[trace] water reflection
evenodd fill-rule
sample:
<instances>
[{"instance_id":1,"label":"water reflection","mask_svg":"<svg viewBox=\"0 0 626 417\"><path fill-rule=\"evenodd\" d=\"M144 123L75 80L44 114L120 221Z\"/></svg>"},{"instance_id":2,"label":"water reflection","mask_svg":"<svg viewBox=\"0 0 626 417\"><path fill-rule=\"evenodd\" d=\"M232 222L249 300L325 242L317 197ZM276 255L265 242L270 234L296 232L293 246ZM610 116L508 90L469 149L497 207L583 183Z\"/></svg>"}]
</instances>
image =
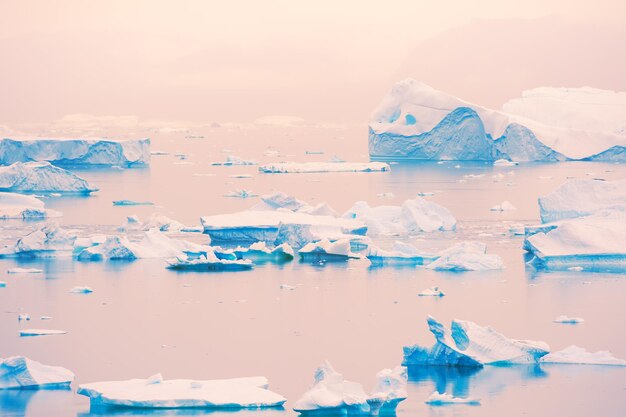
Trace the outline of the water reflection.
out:
<instances>
[{"instance_id":1,"label":"water reflection","mask_svg":"<svg viewBox=\"0 0 626 417\"><path fill-rule=\"evenodd\" d=\"M201 416L222 417L226 416L233 417L251 417L255 416L272 417L282 416L284 409L282 408L241 410L243 409L215 409L197 408L175 409L151 409L112 407L92 406L88 412L77 413L77 417L97 416L101 417L114 416L146 416L163 417L174 416L178 417L193 416Z\"/></svg>"},{"instance_id":2,"label":"water reflection","mask_svg":"<svg viewBox=\"0 0 626 417\"><path fill-rule=\"evenodd\" d=\"M18 417L29 415L29 410L38 406L35 404L50 404L56 401L62 401L70 398L73 394L70 388L59 388L57 389L44 389L40 390L34 389L12 389L0 390L0 415L4 417Z\"/></svg>"}]
</instances>

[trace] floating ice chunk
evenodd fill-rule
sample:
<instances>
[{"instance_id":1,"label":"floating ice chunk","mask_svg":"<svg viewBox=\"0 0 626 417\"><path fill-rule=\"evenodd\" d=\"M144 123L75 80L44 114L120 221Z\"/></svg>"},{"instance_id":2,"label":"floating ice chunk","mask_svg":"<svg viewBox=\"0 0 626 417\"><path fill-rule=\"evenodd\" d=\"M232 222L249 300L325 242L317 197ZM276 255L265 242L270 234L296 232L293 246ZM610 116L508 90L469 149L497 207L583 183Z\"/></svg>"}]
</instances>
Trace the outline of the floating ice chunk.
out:
<instances>
[{"instance_id":1,"label":"floating ice chunk","mask_svg":"<svg viewBox=\"0 0 626 417\"><path fill-rule=\"evenodd\" d=\"M330 159L330 161L328 162L335 163L345 163L346 161L342 158L337 155L333 155Z\"/></svg>"},{"instance_id":2,"label":"floating ice chunk","mask_svg":"<svg viewBox=\"0 0 626 417\"><path fill-rule=\"evenodd\" d=\"M19 239L14 245L5 247L0 250L0 257L24 257L29 258L63 256L71 256L77 236L72 232L65 229L61 228L54 224L48 224L39 229L34 231Z\"/></svg>"},{"instance_id":3,"label":"floating ice chunk","mask_svg":"<svg viewBox=\"0 0 626 417\"><path fill-rule=\"evenodd\" d=\"M98 190L97 188L91 186L88 182L69 171L46 162L27 162L25 163L17 162L9 166L0 167L0 191L23 192L54 192L66 194L80 194L87 195Z\"/></svg>"},{"instance_id":4,"label":"floating ice chunk","mask_svg":"<svg viewBox=\"0 0 626 417\"><path fill-rule=\"evenodd\" d=\"M456 229L456 220L448 209L436 203L418 197L412 200L407 200L400 206L382 206L370 207L367 203L362 201L358 202L342 216L346 218L357 219L367 224L368 236L393 235L398 235L402 236L422 232L448 231Z\"/></svg>"},{"instance_id":5,"label":"floating ice chunk","mask_svg":"<svg viewBox=\"0 0 626 417\"><path fill-rule=\"evenodd\" d=\"M384 369L376 374L377 383L368 400L370 407L370 413L373 415L394 415L398 404L407 398L408 394L406 389L408 380L406 367L398 366L392 369Z\"/></svg>"},{"instance_id":6,"label":"floating ice chunk","mask_svg":"<svg viewBox=\"0 0 626 417\"><path fill-rule=\"evenodd\" d=\"M54 217L61 217L61 213L53 210L45 209L45 205L44 202L34 196L24 195L14 193L0 192L0 219L22 219L26 220L31 219L40 219Z\"/></svg>"},{"instance_id":7,"label":"floating ice chunk","mask_svg":"<svg viewBox=\"0 0 626 417\"><path fill-rule=\"evenodd\" d=\"M93 289L89 288L91 287L83 286L74 286L70 291L71 293L82 294L88 294L93 292Z\"/></svg>"},{"instance_id":8,"label":"floating ice chunk","mask_svg":"<svg viewBox=\"0 0 626 417\"><path fill-rule=\"evenodd\" d=\"M263 173L317 173L340 172L367 172L390 171L390 165L380 162L366 162L362 163L348 162L310 162L306 163L288 162L283 163L273 163L260 166L259 171Z\"/></svg>"},{"instance_id":9,"label":"floating ice chunk","mask_svg":"<svg viewBox=\"0 0 626 417\"><path fill-rule=\"evenodd\" d=\"M377 197L384 199L392 199L395 197L394 193L390 192L383 192L385 193L381 193L377 194Z\"/></svg>"},{"instance_id":10,"label":"floating ice chunk","mask_svg":"<svg viewBox=\"0 0 626 417\"><path fill-rule=\"evenodd\" d=\"M316 242L311 242L301 248L298 252L302 260L309 262L346 261L350 259L359 259L360 257L352 252L350 242L348 239L344 239L332 242L327 239Z\"/></svg>"},{"instance_id":11,"label":"floating ice chunk","mask_svg":"<svg viewBox=\"0 0 626 417\"><path fill-rule=\"evenodd\" d=\"M390 251L381 249L370 245L368 248L367 257L373 265L377 266L388 265L410 265L415 266L428 264L437 259L440 255L423 252L411 245L406 243L395 241L393 250Z\"/></svg>"},{"instance_id":12,"label":"floating ice chunk","mask_svg":"<svg viewBox=\"0 0 626 417\"><path fill-rule=\"evenodd\" d=\"M184 379L151 381L144 379L134 379L122 381L110 381L81 384L76 393L89 397L92 406L115 406L139 408L223 408L227 409L277 407L281 406L286 400L281 396L269 390L267 379L263 377L242 378L215 380L203 380L199 381Z\"/></svg>"},{"instance_id":13,"label":"floating ice chunk","mask_svg":"<svg viewBox=\"0 0 626 417\"><path fill-rule=\"evenodd\" d=\"M243 189L239 189L237 190L231 191L224 195L225 197L242 198L246 198L258 196L257 195L251 191Z\"/></svg>"},{"instance_id":14,"label":"floating ice chunk","mask_svg":"<svg viewBox=\"0 0 626 417\"><path fill-rule=\"evenodd\" d=\"M35 336L56 335L60 335L65 334L68 332L64 330L44 329L24 329L19 331L19 335L23 337L28 336Z\"/></svg>"},{"instance_id":15,"label":"floating ice chunk","mask_svg":"<svg viewBox=\"0 0 626 417\"><path fill-rule=\"evenodd\" d=\"M295 287L287 284L282 284L278 287L281 289L287 290L291 290L292 291L296 289Z\"/></svg>"},{"instance_id":16,"label":"floating ice chunk","mask_svg":"<svg viewBox=\"0 0 626 417\"><path fill-rule=\"evenodd\" d=\"M238 166L255 165L259 164L255 161L242 159L242 158L232 155L228 155L225 162L215 162L211 163L211 165L218 166Z\"/></svg>"},{"instance_id":17,"label":"floating ice chunk","mask_svg":"<svg viewBox=\"0 0 626 417\"><path fill-rule=\"evenodd\" d=\"M568 324L576 324L584 322L584 319L579 317L572 317L564 315L560 315L553 320L553 322L557 323Z\"/></svg>"},{"instance_id":18,"label":"floating ice chunk","mask_svg":"<svg viewBox=\"0 0 626 417\"><path fill-rule=\"evenodd\" d=\"M576 364L587 365L603 365L626 366L626 360L618 359L616 358L608 351L588 352L583 348L573 345L559 351L551 353L542 357L540 361L542 363Z\"/></svg>"},{"instance_id":19,"label":"floating ice chunk","mask_svg":"<svg viewBox=\"0 0 626 417\"><path fill-rule=\"evenodd\" d=\"M540 211L542 222L546 223L560 220L585 216L607 210L626 211L626 179L613 181L585 180L571 180L563 184L552 193L547 196L539 198Z\"/></svg>"},{"instance_id":20,"label":"floating ice chunk","mask_svg":"<svg viewBox=\"0 0 626 417\"><path fill-rule=\"evenodd\" d=\"M503 269L504 265L502 260L498 255L486 253L486 245L479 242L461 242L439 253L437 259L426 265L426 269L454 271L479 271Z\"/></svg>"},{"instance_id":21,"label":"floating ice chunk","mask_svg":"<svg viewBox=\"0 0 626 417\"><path fill-rule=\"evenodd\" d=\"M519 162L516 162L505 159L499 159L495 161L494 161L493 165L495 166L502 167L507 167L519 165Z\"/></svg>"},{"instance_id":22,"label":"floating ice chunk","mask_svg":"<svg viewBox=\"0 0 626 417\"><path fill-rule=\"evenodd\" d=\"M253 207L252 210L262 211L263 210L275 210L284 209L292 211L297 211L308 206L307 203L283 192L277 192L272 194L262 195L260 198L261 202Z\"/></svg>"},{"instance_id":23,"label":"floating ice chunk","mask_svg":"<svg viewBox=\"0 0 626 417\"><path fill-rule=\"evenodd\" d=\"M523 224L519 224L515 223L517 224L511 224L509 227L509 233L516 236L522 236L526 234L525 230L525 226Z\"/></svg>"},{"instance_id":24,"label":"floating ice chunk","mask_svg":"<svg viewBox=\"0 0 626 417\"><path fill-rule=\"evenodd\" d=\"M183 255L179 255L175 259L167 260L168 264L167 269L178 270L207 272L218 271L238 271L249 270L253 268L253 264L249 259L241 260L220 259L211 247L208 250L196 257L191 257Z\"/></svg>"},{"instance_id":25,"label":"floating ice chunk","mask_svg":"<svg viewBox=\"0 0 626 417\"><path fill-rule=\"evenodd\" d=\"M50 316L42 316L41 315L40 320L50 320L53 318Z\"/></svg>"},{"instance_id":26,"label":"floating ice chunk","mask_svg":"<svg viewBox=\"0 0 626 417\"><path fill-rule=\"evenodd\" d=\"M126 140L87 139L43 138L19 138L11 139L5 138L0 141L0 164L8 165L16 162L47 161L55 165L105 165L110 166L115 165L128 167L150 165L150 139Z\"/></svg>"},{"instance_id":27,"label":"floating ice chunk","mask_svg":"<svg viewBox=\"0 0 626 417\"><path fill-rule=\"evenodd\" d=\"M31 318L29 314L23 313L18 315L18 321L30 321Z\"/></svg>"},{"instance_id":28,"label":"floating ice chunk","mask_svg":"<svg viewBox=\"0 0 626 417\"><path fill-rule=\"evenodd\" d=\"M429 349L418 345L404 347L404 356L403 365L407 366L416 365L430 365L479 367L484 365L507 364L520 364L537 363L541 357L549 353L549 346L543 342L509 339L489 327L483 327L469 321L453 320L449 329L429 315L428 320L429 329L435 337L437 342Z\"/></svg>"},{"instance_id":29,"label":"floating ice chunk","mask_svg":"<svg viewBox=\"0 0 626 417\"><path fill-rule=\"evenodd\" d=\"M0 360L0 390L4 389L63 388L68 388L74 378L74 374L70 371L62 367L45 365L25 357L21 356L14 356Z\"/></svg>"},{"instance_id":30,"label":"floating ice chunk","mask_svg":"<svg viewBox=\"0 0 626 417\"><path fill-rule=\"evenodd\" d=\"M124 200L117 200L113 201L113 206L129 206L154 205L154 203L149 201L144 201Z\"/></svg>"},{"instance_id":31,"label":"floating ice chunk","mask_svg":"<svg viewBox=\"0 0 626 417\"><path fill-rule=\"evenodd\" d=\"M8 270L7 271L8 274L32 274L43 273L43 270L35 268L23 268L15 267L17 268L12 268Z\"/></svg>"},{"instance_id":32,"label":"floating ice chunk","mask_svg":"<svg viewBox=\"0 0 626 417\"><path fill-rule=\"evenodd\" d=\"M274 262L279 263L292 261L294 257L294 252L292 247L288 244L279 245L272 248L268 248L265 242L258 242L251 245L247 248L242 248L238 247L233 251L238 259L247 259L256 262Z\"/></svg>"},{"instance_id":33,"label":"floating ice chunk","mask_svg":"<svg viewBox=\"0 0 626 417\"><path fill-rule=\"evenodd\" d=\"M418 292L418 296L430 296L441 297L445 296L445 293L437 287L432 287L434 288L429 288L424 290L419 293Z\"/></svg>"},{"instance_id":34,"label":"floating ice chunk","mask_svg":"<svg viewBox=\"0 0 626 417\"><path fill-rule=\"evenodd\" d=\"M500 211L498 212L506 211L510 211L517 210L517 209L513 204L508 201L505 201L500 204L494 206L489 209L492 211Z\"/></svg>"},{"instance_id":35,"label":"floating ice chunk","mask_svg":"<svg viewBox=\"0 0 626 417\"><path fill-rule=\"evenodd\" d=\"M455 397L451 394L447 394L445 393L441 394L437 392L433 392L430 396L425 403L431 405L436 406L454 404L480 405L480 400L470 397Z\"/></svg>"},{"instance_id":36,"label":"floating ice chunk","mask_svg":"<svg viewBox=\"0 0 626 417\"><path fill-rule=\"evenodd\" d=\"M7 286L7 283L3 281L0 281L0 288L3 288Z\"/></svg>"}]
</instances>

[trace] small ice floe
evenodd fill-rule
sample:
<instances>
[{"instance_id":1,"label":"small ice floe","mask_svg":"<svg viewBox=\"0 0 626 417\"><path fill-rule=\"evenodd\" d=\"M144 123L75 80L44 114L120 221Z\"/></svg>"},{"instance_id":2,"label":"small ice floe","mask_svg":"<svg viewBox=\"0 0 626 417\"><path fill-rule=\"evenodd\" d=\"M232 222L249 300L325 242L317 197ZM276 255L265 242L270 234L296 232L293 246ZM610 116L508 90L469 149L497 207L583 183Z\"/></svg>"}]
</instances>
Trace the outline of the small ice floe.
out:
<instances>
[{"instance_id":1,"label":"small ice floe","mask_svg":"<svg viewBox=\"0 0 626 417\"><path fill-rule=\"evenodd\" d=\"M37 336L56 335L60 335L65 334L68 332L64 330L46 329L24 329L19 331L19 335L23 337L30 336Z\"/></svg>"},{"instance_id":2,"label":"small ice floe","mask_svg":"<svg viewBox=\"0 0 626 417\"><path fill-rule=\"evenodd\" d=\"M419 293L418 292L418 296L428 296L441 297L445 296L445 293L437 287L433 287L424 290Z\"/></svg>"},{"instance_id":3,"label":"small ice floe","mask_svg":"<svg viewBox=\"0 0 626 417\"><path fill-rule=\"evenodd\" d=\"M417 195L421 197L429 196L433 196L436 194L433 192L418 192Z\"/></svg>"},{"instance_id":4,"label":"small ice floe","mask_svg":"<svg viewBox=\"0 0 626 417\"><path fill-rule=\"evenodd\" d=\"M344 380L343 375L335 371L330 363L327 361L316 370L313 386L293 406L294 411L304 414L316 414L326 412L338 412L342 414L393 414L399 402L407 398L406 387L407 381L406 370L400 366L393 370L385 369L377 374L378 384L371 396L367 394L360 383L353 382Z\"/></svg>"},{"instance_id":5,"label":"small ice floe","mask_svg":"<svg viewBox=\"0 0 626 417\"><path fill-rule=\"evenodd\" d=\"M254 267L253 263L249 260L237 260L219 259L214 252L208 251L197 257L179 256L175 259L167 260L167 268L172 270L206 272L231 271L240 271L249 270Z\"/></svg>"},{"instance_id":6,"label":"small ice floe","mask_svg":"<svg viewBox=\"0 0 626 417\"><path fill-rule=\"evenodd\" d=\"M334 163L345 163L346 161L342 158L337 155L333 155L330 159L329 162Z\"/></svg>"},{"instance_id":7,"label":"small ice floe","mask_svg":"<svg viewBox=\"0 0 626 417\"><path fill-rule=\"evenodd\" d=\"M48 162L42 161L40 162L16 162L11 165L0 168L0 190L14 192L35 192L73 194L87 195L98 190L83 179L71 172L62 168L52 165Z\"/></svg>"},{"instance_id":8,"label":"small ice floe","mask_svg":"<svg viewBox=\"0 0 626 417\"><path fill-rule=\"evenodd\" d=\"M7 283L3 281L0 281L0 288L3 288L7 286Z\"/></svg>"},{"instance_id":9,"label":"small ice floe","mask_svg":"<svg viewBox=\"0 0 626 417\"><path fill-rule=\"evenodd\" d=\"M31 319L30 315L26 313L23 313L18 315L18 321L29 321Z\"/></svg>"},{"instance_id":10,"label":"small ice floe","mask_svg":"<svg viewBox=\"0 0 626 417\"><path fill-rule=\"evenodd\" d=\"M266 242L257 242L246 248L238 247L232 251L238 259L250 260L259 263L268 262L281 263L288 262L294 259L294 252L292 247L286 243L271 248L267 247Z\"/></svg>"},{"instance_id":11,"label":"small ice floe","mask_svg":"<svg viewBox=\"0 0 626 417\"><path fill-rule=\"evenodd\" d=\"M321 150L306 150L305 153L307 155L321 155L325 153L325 151Z\"/></svg>"},{"instance_id":12,"label":"small ice floe","mask_svg":"<svg viewBox=\"0 0 626 417\"><path fill-rule=\"evenodd\" d=\"M278 287L281 289L287 290L291 290L291 291L295 290L295 287L287 284L282 284Z\"/></svg>"},{"instance_id":13,"label":"small ice floe","mask_svg":"<svg viewBox=\"0 0 626 417\"><path fill-rule=\"evenodd\" d=\"M426 265L427 269L462 272L465 271L482 271L503 269L504 265L501 257L495 254L487 254L487 249L486 245L480 242L461 242L439 253L437 259Z\"/></svg>"},{"instance_id":14,"label":"small ice floe","mask_svg":"<svg viewBox=\"0 0 626 417\"><path fill-rule=\"evenodd\" d=\"M344 261L351 259L358 259L361 257L352 252L350 242L348 239L343 239L333 242L323 238L321 241L308 243L298 251L301 259L306 262L321 262Z\"/></svg>"},{"instance_id":15,"label":"small ice floe","mask_svg":"<svg viewBox=\"0 0 626 417\"><path fill-rule=\"evenodd\" d=\"M514 161L512 161L505 159L499 159L495 161L494 161L493 165L495 166L502 167L509 167L519 165L519 163Z\"/></svg>"},{"instance_id":16,"label":"small ice floe","mask_svg":"<svg viewBox=\"0 0 626 417\"><path fill-rule=\"evenodd\" d=\"M74 378L74 374L70 371L62 367L45 365L25 357L21 356L14 356L0 360L0 390L7 389L30 389L37 388L41 389L52 388L56 389L69 387Z\"/></svg>"},{"instance_id":17,"label":"small ice floe","mask_svg":"<svg viewBox=\"0 0 626 417\"><path fill-rule=\"evenodd\" d=\"M81 294L86 294L94 292L92 291L94 290L87 286L75 286L68 292L72 293Z\"/></svg>"},{"instance_id":18,"label":"small ice floe","mask_svg":"<svg viewBox=\"0 0 626 417\"><path fill-rule=\"evenodd\" d=\"M252 178L252 175L248 174L234 174L229 176L231 177L229 178L238 179L247 179Z\"/></svg>"},{"instance_id":19,"label":"small ice floe","mask_svg":"<svg viewBox=\"0 0 626 417\"><path fill-rule=\"evenodd\" d=\"M211 165L218 166L243 166L255 165L259 164L255 161L242 159L242 158L232 155L228 155L225 161L223 162L215 162L211 163Z\"/></svg>"},{"instance_id":20,"label":"small ice floe","mask_svg":"<svg viewBox=\"0 0 626 417\"><path fill-rule=\"evenodd\" d=\"M407 366L420 365L434 365L480 367L487 365L520 364L530 364L537 363L541 357L548 354L550 349L547 343L524 340L517 340L508 338L489 327L484 327L469 321L453 320L449 329L429 315L428 325L436 340L435 344L431 348L418 345L404 347L404 359L402 365Z\"/></svg>"},{"instance_id":21,"label":"small ice floe","mask_svg":"<svg viewBox=\"0 0 626 417\"><path fill-rule=\"evenodd\" d=\"M584 322L584 319L579 317L572 317L564 315L560 315L553 320L554 323L569 324L576 324Z\"/></svg>"},{"instance_id":22,"label":"small ice floe","mask_svg":"<svg viewBox=\"0 0 626 417\"><path fill-rule=\"evenodd\" d=\"M43 273L43 269L31 268L23 268L15 267L17 268L12 268L8 270L7 271L8 274L34 274Z\"/></svg>"},{"instance_id":23,"label":"small ice floe","mask_svg":"<svg viewBox=\"0 0 626 417\"><path fill-rule=\"evenodd\" d=\"M37 219L41 219L53 217L59 217L63 215L59 212L45 208L45 203L35 196L16 193L4 192L0 192L0 219L20 219L24 220Z\"/></svg>"},{"instance_id":24,"label":"small ice floe","mask_svg":"<svg viewBox=\"0 0 626 417\"><path fill-rule=\"evenodd\" d=\"M41 315L40 320L50 320L53 318L50 316L42 316Z\"/></svg>"},{"instance_id":25,"label":"small ice floe","mask_svg":"<svg viewBox=\"0 0 626 417\"><path fill-rule=\"evenodd\" d=\"M361 163L349 162L311 162L307 163L287 162L282 163L274 163L258 166L261 173L317 173L344 172L379 172L390 171L389 164L381 162L365 162Z\"/></svg>"},{"instance_id":26,"label":"small ice floe","mask_svg":"<svg viewBox=\"0 0 626 417\"><path fill-rule=\"evenodd\" d=\"M244 198L255 197L259 195L251 191L243 189L239 189L237 190L231 191L224 195L225 197L240 198Z\"/></svg>"},{"instance_id":27,"label":"small ice floe","mask_svg":"<svg viewBox=\"0 0 626 417\"><path fill-rule=\"evenodd\" d=\"M447 394L445 393L441 394L437 392L433 392L430 396L425 403L434 406L438 406L454 404L480 405L480 400L475 398L469 397L455 397L451 394Z\"/></svg>"},{"instance_id":28,"label":"small ice floe","mask_svg":"<svg viewBox=\"0 0 626 417\"><path fill-rule=\"evenodd\" d=\"M501 212L506 211L512 211L517 209L513 204L508 201L505 201L501 203L490 208L491 211L497 211Z\"/></svg>"},{"instance_id":29,"label":"small ice floe","mask_svg":"<svg viewBox=\"0 0 626 417\"><path fill-rule=\"evenodd\" d=\"M575 266L567 268L569 271L578 272L582 271L585 269L582 267L578 266Z\"/></svg>"},{"instance_id":30,"label":"small ice floe","mask_svg":"<svg viewBox=\"0 0 626 417\"><path fill-rule=\"evenodd\" d=\"M149 201L144 201L124 200L114 200L113 203L114 206L150 206L154 205L154 203Z\"/></svg>"},{"instance_id":31,"label":"small ice floe","mask_svg":"<svg viewBox=\"0 0 626 417\"><path fill-rule=\"evenodd\" d=\"M400 265L415 266L429 264L438 258L438 255L421 251L412 245L401 241L396 241L392 250L386 250L370 245L368 246L367 257L373 266L396 265Z\"/></svg>"},{"instance_id":32,"label":"small ice floe","mask_svg":"<svg viewBox=\"0 0 626 417\"><path fill-rule=\"evenodd\" d=\"M540 363L568 364L596 365L626 366L626 360L616 358L608 351L588 352L583 348L573 345L562 350L548 354L541 358Z\"/></svg>"},{"instance_id":33,"label":"small ice floe","mask_svg":"<svg viewBox=\"0 0 626 417\"><path fill-rule=\"evenodd\" d=\"M215 409L232 409L278 407L286 401L284 397L269 390L266 377L254 377L214 380L195 380L183 379L165 380L158 374L146 379L134 379L122 381L111 381L82 384L78 387L77 393L89 397L92 406L119 406L135 408L168 409L194 408Z\"/></svg>"},{"instance_id":34,"label":"small ice floe","mask_svg":"<svg viewBox=\"0 0 626 417\"><path fill-rule=\"evenodd\" d=\"M378 193L377 196L378 198L387 199L392 199L395 197L394 193L390 192L385 192L383 193Z\"/></svg>"}]
</instances>

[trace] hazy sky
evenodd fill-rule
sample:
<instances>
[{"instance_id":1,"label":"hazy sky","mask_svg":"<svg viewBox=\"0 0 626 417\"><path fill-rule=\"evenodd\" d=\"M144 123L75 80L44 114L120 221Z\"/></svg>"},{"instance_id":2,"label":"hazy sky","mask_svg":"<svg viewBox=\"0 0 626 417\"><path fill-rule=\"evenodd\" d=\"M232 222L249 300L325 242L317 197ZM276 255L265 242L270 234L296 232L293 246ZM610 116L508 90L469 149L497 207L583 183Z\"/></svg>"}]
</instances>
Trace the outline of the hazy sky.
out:
<instances>
[{"instance_id":1,"label":"hazy sky","mask_svg":"<svg viewBox=\"0 0 626 417\"><path fill-rule=\"evenodd\" d=\"M491 105L502 104L502 88L485 88L473 78L458 77L466 69L459 68L469 54L479 62L499 56L483 48L481 44L465 44L462 51L451 46L449 34L460 33L464 39L498 39L500 32L492 23L512 19L523 31L509 34L510 39L524 38L537 24L546 36L552 38L549 28L552 21L568 23L558 25L559 33L550 44L552 48L574 51L583 27L598 35L598 43L610 39L623 52L610 58L618 67L625 61L626 39L620 38L626 9L624 0L605 1L530 0L514 2L498 0L468 1L222 1L0 1L0 52L3 59L0 68L0 123L13 124L56 120L66 114L83 113L98 115L136 115L143 119L206 121L247 121L269 114L297 115L309 120L364 122L382 95L399 76L412 76L470 96L472 100ZM613 80L590 68L571 81L590 85L600 77L604 88L622 88L619 79ZM537 62L531 76L511 81L515 91L552 80L540 71L543 62ZM481 83L501 73L496 62L481 69ZM558 60L548 60L553 73L571 71L570 63L558 69ZM447 50L434 51L439 38ZM415 58L420 48L429 53ZM526 54L533 54L533 45L527 46ZM542 51L539 59L547 58L549 51Z\"/></svg>"}]
</instances>

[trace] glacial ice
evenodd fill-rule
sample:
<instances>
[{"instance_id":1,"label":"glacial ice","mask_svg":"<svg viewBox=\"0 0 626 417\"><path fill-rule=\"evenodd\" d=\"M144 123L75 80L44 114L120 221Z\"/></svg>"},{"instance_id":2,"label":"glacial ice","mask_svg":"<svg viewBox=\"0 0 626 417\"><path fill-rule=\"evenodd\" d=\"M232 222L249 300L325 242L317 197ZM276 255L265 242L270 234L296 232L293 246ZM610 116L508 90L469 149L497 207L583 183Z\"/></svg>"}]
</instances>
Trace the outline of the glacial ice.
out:
<instances>
[{"instance_id":1,"label":"glacial ice","mask_svg":"<svg viewBox=\"0 0 626 417\"><path fill-rule=\"evenodd\" d=\"M392 250L386 250L370 245L367 252L367 257L374 266L395 265L404 265L415 266L428 264L437 259L440 255L423 252L411 245L407 243L396 241Z\"/></svg>"},{"instance_id":2,"label":"glacial ice","mask_svg":"<svg viewBox=\"0 0 626 417\"><path fill-rule=\"evenodd\" d=\"M394 413L398 403L406 398L406 386L407 380L406 371L401 367L383 370L377 374L377 385L371 395L367 394L359 383L344 380L343 375L335 371L329 362L325 361L316 371L313 386L294 404L293 409L297 412L305 414L309 413L332 412L345 412L349 415L356 414L390 414Z\"/></svg>"},{"instance_id":3,"label":"glacial ice","mask_svg":"<svg viewBox=\"0 0 626 417\"><path fill-rule=\"evenodd\" d=\"M243 189L237 189L239 190L234 190L224 195L225 197L240 198L247 198L254 197L258 196L258 195L251 191Z\"/></svg>"},{"instance_id":4,"label":"glacial ice","mask_svg":"<svg viewBox=\"0 0 626 417\"><path fill-rule=\"evenodd\" d=\"M450 231L456 229L456 220L447 208L420 197L414 199L406 200L402 205L398 206L387 205L371 207L365 202L359 201L343 215L344 218L360 220L367 225L367 236L374 236L390 235L403 236L421 232Z\"/></svg>"},{"instance_id":5,"label":"glacial ice","mask_svg":"<svg viewBox=\"0 0 626 417\"><path fill-rule=\"evenodd\" d=\"M396 83L373 113L369 128L369 151L372 159L379 160L423 159L430 160L472 160L495 161L503 159L516 162L539 161L549 162L569 159L582 159L606 150L611 147L626 145L626 137L622 132L604 132L598 130L598 124L592 123L595 114L602 111L602 106L577 107L577 96L562 96L568 102L551 114L558 115L560 120L532 118L520 111L520 107L531 107L507 105L504 109L523 115L513 115L472 104L411 79L407 79ZM562 123L565 113L568 119L577 119L585 122L575 126ZM613 116L612 123L623 123L623 112L621 117ZM619 105L623 110L624 104L620 101ZM548 99L539 98L542 103Z\"/></svg>"},{"instance_id":6,"label":"glacial ice","mask_svg":"<svg viewBox=\"0 0 626 417\"><path fill-rule=\"evenodd\" d=\"M54 224L48 224L37 230L36 230L21 238L13 245L0 249L0 257L24 257L29 258L59 256L71 256L77 236L72 232L65 229L61 228Z\"/></svg>"},{"instance_id":7,"label":"glacial ice","mask_svg":"<svg viewBox=\"0 0 626 417\"><path fill-rule=\"evenodd\" d=\"M69 388L70 385L74 378L74 374L70 371L62 367L46 365L22 356L14 356L0 360L0 390L7 389L29 389L38 388L42 389L59 388Z\"/></svg>"},{"instance_id":8,"label":"glacial ice","mask_svg":"<svg viewBox=\"0 0 626 417\"><path fill-rule=\"evenodd\" d=\"M480 242L462 242L456 244L451 247L440 252L437 259L426 265L427 269L446 271L482 271L503 269L504 265L502 260L499 255L486 253L486 245Z\"/></svg>"},{"instance_id":9,"label":"glacial ice","mask_svg":"<svg viewBox=\"0 0 626 417\"><path fill-rule=\"evenodd\" d=\"M360 257L352 252L349 239L343 239L332 242L327 239L323 239L316 242L311 242L302 247L298 252L302 260L306 262L321 262L344 261L351 259L359 259Z\"/></svg>"},{"instance_id":10,"label":"glacial ice","mask_svg":"<svg viewBox=\"0 0 626 417\"><path fill-rule=\"evenodd\" d=\"M469 397L456 397L451 394L433 392L429 397L425 403L431 405L436 406L452 404L461 404L476 405L480 405L480 400L475 398Z\"/></svg>"},{"instance_id":11,"label":"glacial ice","mask_svg":"<svg viewBox=\"0 0 626 417\"><path fill-rule=\"evenodd\" d=\"M559 351L547 354L540 359L540 363L569 364L592 365L601 365L626 366L626 360L616 358L608 351L588 352L583 348L573 345Z\"/></svg>"},{"instance_id":12,"label":"glacial ice","mask_svg":"<svg viewBox=\"0 0 626 417\"><path fill-rule=\"evenodd\" d=\"M250 260L256 263L263 262L272 262L279 263L288 262L294 259L294 249L288 244L282 244L269 249L265 242L257 242L246 248L238 247L233 251L237 258L238 259Z\"/></svg>"},{"instance_id":13,"label":"glacial ice","mask_svg":"<svg viewBox=\"0 0 626 417\"><path fill-rule=\"evenodd\" d=\"M18 332L21 337L34 336L59 335L65 334L68 332L64 330L48 329L23 329Z\"/></svg>"},{"instance_id":14,"label":"glacial ice","mask_svg":"<svg viewBox=\"0 0 626 417\"><path fill-rule=\"evenodd\" d=\"M89 165L121 166L128 167L150 165L150 139L128 140L81 139L47 138L13 138L5 138L0 140L0 164L9 165L18 162L47 161L58 166Z\"/></svg>"},{"instance_id":15,"label":"glacial ice","mask_svg":"<svg viewBox=\"0 0 626 417\"><path fill-rule=\"evenodd\" d=\"M134 379L122 381L110 381L81 384L78 388L77 393L89 397L92 406L108 406L157 409L164 408L172 409L189 408L224 408L231 409L277 407L282 406L286 399L268 389L268 380L263 377L252 377L216 380L190 380L186 379L164 380L160 377L155 377L148 379Z\"/></svg>"},{"instance_id":16,"label":"glacial ice","mask_svg":"<svg viewBox=\"0 0 626 417\"><path fill-rule=\"evenodd\" d=\"M223 271L240 271L249 270L254 267L253 263L249 260L237 260L221 259L217 257L215 253L211 251L208 251L196 257L185 256L187 255L178 256L174 259L167 260L168 264L167 268L172 270L204 272Z\"/></svg>"},{"instance_id":17,"label":"glacial ice","mask_svg":"<svg viewBox=\"0 0 626 417\"><path fill-rule=\"evenodd\" d=\"M382 162L315 162L302 163L292 162L286 162L282 163L272 163L259 166L259 171L263 173L318 173L341 172L379 172L390 171L390 166Z\"/></svg>"},{"instance_id":18,"label":"glacial ice","mask_svg":"<svg viewBox=\"0 0 626 417\"><path fill-rule=\"evenodd\" d=\"M537 363L541 357L549 353L549 346L543 342L509 339L489 327L483 327L469 321L453 320L449 329L429 315L427 322L430 330L436 338L436 343L429 348L418 345L404 347L403 366L423 365L459 366L478 367L485 365L512 364L528 364Z\"/></svg>"},{"instance_id":19,"label":"glacial ice","mask_svg":"<svg viewBox=\"0 0 626 417\"><path fill-rule=\"evenodd\" d=\"M603 181L587 179L567 181L550 194L539 198L540 215L543 223L551 222L590 215L605 210L613 210L626 212L626 179L611 181Z\"/></svg>"},{"instance_id":20,"label":"glacial ice","mask_svg":"<svg viewBox=\"0 0 626 417\"><path fill-rule=\"evenodd\" d=\"M33 196L6 192L0 192L0 219L21 219L25 220L34 219L39 219L55 217L61 217L61 213L53 210L45 209L45 205L43 201Z\"/></svg>"},{"instance_id":21,"label":"glacial ice","mask_svg":"<svg viewBox=\"0 0 626 417\"><path fill-rule=\"evenodd\" d=\"M17 162L9 166L0 167L0 191L19 192L33 192L75 194L87 195L98 190L91 186L88 182L69 171L46 162L27 162L25 163Z\"/></svg>"}]
</instances>

